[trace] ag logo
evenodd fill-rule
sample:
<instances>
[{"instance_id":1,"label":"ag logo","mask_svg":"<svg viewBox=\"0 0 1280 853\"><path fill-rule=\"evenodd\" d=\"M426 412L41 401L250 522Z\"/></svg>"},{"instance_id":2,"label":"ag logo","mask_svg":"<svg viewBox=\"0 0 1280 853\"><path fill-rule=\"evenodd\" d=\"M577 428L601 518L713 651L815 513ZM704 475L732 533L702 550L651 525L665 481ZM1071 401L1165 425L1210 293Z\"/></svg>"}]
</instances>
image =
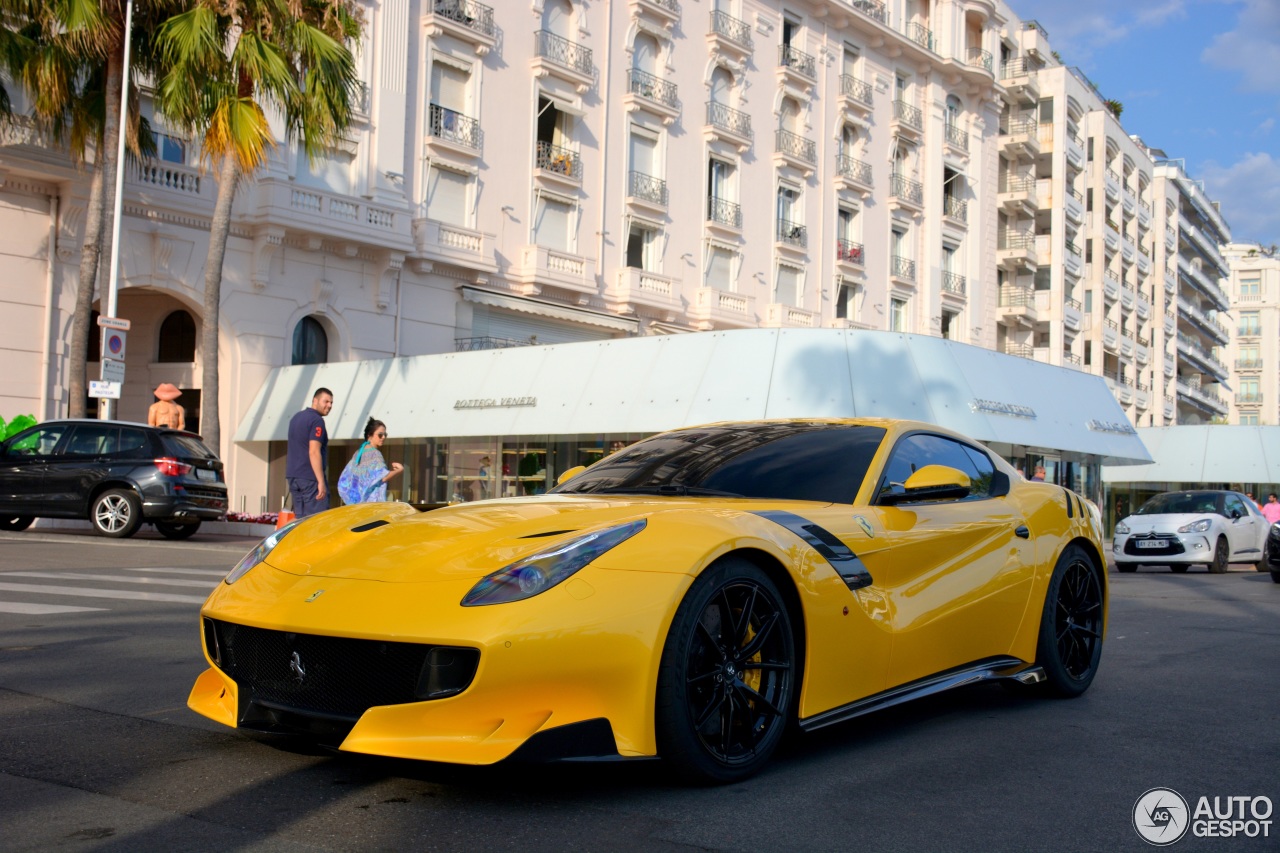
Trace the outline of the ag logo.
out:
<instances>
[{"instance_id":1,"label":"ag logo","mask_svg":"<svg viewBox=\"0 0 1280 853\"><path fill-rule=\"evenodd\" d=\"M1147 842L1156 846L1168 846L1178 841L1186 834L1190 821L1189 810L1185 799L1173 789L1158 787L1147 791L1134 803L1132 819L1135 830Z\"/></svg>"}]
</instances>

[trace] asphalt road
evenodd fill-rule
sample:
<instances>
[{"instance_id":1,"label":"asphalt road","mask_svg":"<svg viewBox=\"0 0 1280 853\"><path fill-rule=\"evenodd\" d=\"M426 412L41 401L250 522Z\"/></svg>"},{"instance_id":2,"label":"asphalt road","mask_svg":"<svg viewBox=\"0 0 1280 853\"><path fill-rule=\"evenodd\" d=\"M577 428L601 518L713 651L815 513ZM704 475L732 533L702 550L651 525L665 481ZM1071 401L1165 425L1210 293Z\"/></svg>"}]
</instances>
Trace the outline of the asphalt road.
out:
<instances>
[{"instance_id":1,"label":"asphalt road","mask_svg":"<svg viewBox=\"0 0 1280 853\"><path fill-rule=\"evenodd\" d=\"M1195 806L1199 797L1263 796L1280 805L1280 694L1274 677L1280 656L1280 585L1255 572L1110 575L1113 609L1100 674L1085 697L1064 701L1028 697L993 685L975 686L791 740L761 776L729 788L690 788L671 783L660 762L471 768L347 756L221 728L185 708L187 692L202 667L196 618L201 597L252 543L198 537L184 544L145 537L117 543L85 534L0 534L0 851L373 851L377 850L714 851L1121 851L1150 849L1131 825L1134 803L1147 789L1169 786ZM1218 851L1280 850L1280 814L1273 814L1269 837L1185 837L1171 849Z\"/></svg>"}]
</instances>

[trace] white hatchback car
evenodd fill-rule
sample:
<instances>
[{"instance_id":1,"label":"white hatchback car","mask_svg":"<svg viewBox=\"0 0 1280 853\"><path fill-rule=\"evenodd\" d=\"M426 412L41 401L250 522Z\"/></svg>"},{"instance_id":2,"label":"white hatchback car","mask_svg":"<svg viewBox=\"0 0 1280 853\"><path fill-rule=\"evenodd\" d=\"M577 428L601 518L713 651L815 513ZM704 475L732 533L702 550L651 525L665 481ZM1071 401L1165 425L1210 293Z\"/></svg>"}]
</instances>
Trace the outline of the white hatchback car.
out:
<instances>
[{"instance_id":1,"label":"white hatchback car","mask_svg":"<svg viewBox=\"0 0 1280 853\"><path fill-rule=\"evenodd\" d=\"M1133 514L1120 521L1115 528L1113 554L1120 572L1135 572L1138 565L1166 565L1175 572L1184 572L1193 564L1203 564L1213 573L1225 572L1229 563L1238 562L1264 566L1266 542L1270 525L1250 499L1237 492L1210 490L1159 493L1147 501Z\"/></svg>"}]
</instances>

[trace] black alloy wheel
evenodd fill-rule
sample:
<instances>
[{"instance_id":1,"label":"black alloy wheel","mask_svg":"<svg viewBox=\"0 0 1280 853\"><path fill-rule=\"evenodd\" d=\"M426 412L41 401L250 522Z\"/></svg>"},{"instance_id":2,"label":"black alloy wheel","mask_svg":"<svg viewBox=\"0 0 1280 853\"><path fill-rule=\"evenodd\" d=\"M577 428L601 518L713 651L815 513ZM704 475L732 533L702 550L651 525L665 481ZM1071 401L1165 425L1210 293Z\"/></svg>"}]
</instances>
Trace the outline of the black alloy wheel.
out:
<instances>
[{"instance_id":1,"label":"black alloy wheel","mask_svg":"<svg viewBox=\"0 0 1280 853\"><path fill-rule=\"evenodd\" d=\"M0 531L19 532L25 530L34 522L34 516L13 516L5 515L0 517Z\"/></svg>"},{"instance_id":2,"label":"black alloy wheel","mask_svg":"<svg viewBox=\"0 0 1280 853\"><path fill-rule=\"evenodd\" d=\"M173 540L183 540L189 538L197 532L202 522L198 520L193 522L181 523L157 521L154 525L165 538Z\"/></svg>"},{"instance_id":3,"label":"black alloy wheel","mask_svg":"<svg viewBox=\"0 0 1280 853\"><path fill-rule=\"evenodd\" d=\"M763 571L745 560L729 558L714 564L696 581L680 605L666 641L659 676L656 713L659 754L687 780L703 784L741 781L759 770L773 753L791 718L797 665L790 617L778 589Z\"/></svg>"},{"instance_id":4,"label":"black alloy wheel","mask_svg":"<svg viewBox=\"0 0 1280 853\"><path fill-rule=\"evenodd\" d=\"M1065 697L1078 696L1088 688L1096 673L1101 656L1104 607L1102 587L1094 565L1082 548L1074 544L1065 550L1059 559L1049 583L1042 617L1037 656L1038 661L1045 671L1048 689L1054 694Z\"/></svg>"},{"instance_id":5,"label":"black alloy wheel","mask_svg":"<svg viewBox=\"0 0 1280 853\"><path fill-rule=\"evenodd\" d=\"M1213 561L1209 567L1209 573L1219 574L1227 572L1229 560L1229 547L1225 537L1219 536L1215 546L1215 552Z\"/></svg>"}]
</instances>

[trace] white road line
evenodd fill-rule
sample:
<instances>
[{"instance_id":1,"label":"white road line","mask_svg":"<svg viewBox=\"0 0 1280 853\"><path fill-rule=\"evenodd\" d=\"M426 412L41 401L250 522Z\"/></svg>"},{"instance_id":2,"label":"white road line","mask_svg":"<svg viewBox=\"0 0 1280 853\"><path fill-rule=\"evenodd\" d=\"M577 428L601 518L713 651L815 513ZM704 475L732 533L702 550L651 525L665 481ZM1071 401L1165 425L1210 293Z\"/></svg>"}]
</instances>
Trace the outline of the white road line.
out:
<instances>
[{"instance_id":1,"label":"white road line","mask_svg":"<svg viewBox=\"0 0 1280 853\"><path fill-rule=\"evenodd\" d=\"M13 577L64 580L98 581L137 584L198 588L210 590L217 584L204 580L167 579L147 577L134 577L53 571L18 571L14 572L0 572L0 577L5 578Z\"/></svg>"},{"instance_id":2,"label":"white road line","mask_svg":"<svg viewBox=\"0 0 1280 853\"><path fill-rule=\"evenodd\" d=\"M81 587L49 586L0 582L0 591L17 592L115 599L202 604L208 596L181 595L167 593L120 591Z\"/></svg>"},{"instance_id":3,"label":"white road line","mask_svg":"<svg viewBox=\"0 0 1280 853\"><path fill-rule=\"evenodd\" d=\"M199 569L152 567L131 567L121 570L146 573L162 573L208 577L220 579L226 576L230 571L231 563L226 569Z\"/></svg>"},{"instance_id":4,"label":"white road line","mask_svg":"<svg viewBox=\"0 0 1280 853\"><path fill-rule=\"evenodd\" d=\"M102 611L106 608L83 607L12 602L0 602L0 613L9 613L39 615L44 615L79 612Z\"/></svg>"}]
</instances>

